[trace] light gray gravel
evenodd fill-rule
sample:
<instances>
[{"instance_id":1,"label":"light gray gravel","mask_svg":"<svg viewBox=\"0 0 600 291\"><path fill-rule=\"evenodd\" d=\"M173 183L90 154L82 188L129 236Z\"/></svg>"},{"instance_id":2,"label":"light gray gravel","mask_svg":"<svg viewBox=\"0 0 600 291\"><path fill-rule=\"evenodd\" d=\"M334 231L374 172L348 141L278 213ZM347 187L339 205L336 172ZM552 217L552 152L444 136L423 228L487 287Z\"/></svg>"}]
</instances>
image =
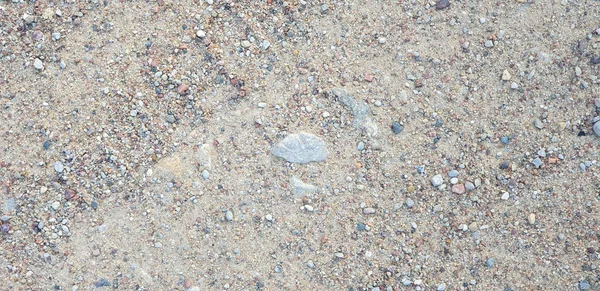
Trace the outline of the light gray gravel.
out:
<instances>
[{"instance_id":1,"label":"light gray gravel","mask_svg":"<svg viewBox=\"0 0 600 291\"><path fill-rule=\"evenodd\" d=\"M291 134L271 148L271 153L276 156L283 158L289 162L298 163L320 162L325 160L329 154L324 141L313 134L307 133L301 133L297 134Z\"/></svg>"}]
</instances>

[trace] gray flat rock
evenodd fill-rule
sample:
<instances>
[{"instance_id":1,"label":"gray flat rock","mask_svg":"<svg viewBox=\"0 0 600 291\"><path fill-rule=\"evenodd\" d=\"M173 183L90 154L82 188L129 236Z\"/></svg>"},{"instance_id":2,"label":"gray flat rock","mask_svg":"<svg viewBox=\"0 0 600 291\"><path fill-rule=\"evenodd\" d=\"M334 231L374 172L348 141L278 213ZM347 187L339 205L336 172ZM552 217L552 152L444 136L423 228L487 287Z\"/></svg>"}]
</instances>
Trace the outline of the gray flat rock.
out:
<instances>
[{"instance_id":1,"label":"gray flat rock","mask_svg":"<svg viewBox=\"0 0 600 291\"><path fill-rule=\"evenodd\" d=\"M271 153L276 156L283 158L289 162L298 163L307 163L324 161L329 154L324 141L315 135L308 133L300 133L298 134L291 134L271 148Z\"/></svg>"},{"instance_id":2,"label":"gray flat rock","mask_svg":"<svg viewBox=\"0 0 600 291\"><path fill-rule=\"evenodd\" d=\"M317 192L319 188L315 186L304 182L294 176L292 176L290 180L290 182L293 186L294 188L294 192L296 195L300 195L308 193Z\"/></svg>"}]
</instances>

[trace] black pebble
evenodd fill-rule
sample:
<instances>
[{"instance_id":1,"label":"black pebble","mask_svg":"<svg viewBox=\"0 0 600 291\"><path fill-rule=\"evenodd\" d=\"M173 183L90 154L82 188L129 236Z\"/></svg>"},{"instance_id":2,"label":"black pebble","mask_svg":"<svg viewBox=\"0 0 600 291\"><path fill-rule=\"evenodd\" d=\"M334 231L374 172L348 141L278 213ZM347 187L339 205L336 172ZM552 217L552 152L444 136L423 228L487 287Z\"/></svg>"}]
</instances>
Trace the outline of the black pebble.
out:
<instances>
[{"instance_id":1,"label":"black pebble","mask_svg":"<svg viewBox=\"0 0 600 291\"><path fill-rule=\"evenodd\" d=\"M403 127L402 126L399 122L396 121L392 123L391 128L394 134L398 134L402 132L403 131Z\"/></svg>"}]
</instances>

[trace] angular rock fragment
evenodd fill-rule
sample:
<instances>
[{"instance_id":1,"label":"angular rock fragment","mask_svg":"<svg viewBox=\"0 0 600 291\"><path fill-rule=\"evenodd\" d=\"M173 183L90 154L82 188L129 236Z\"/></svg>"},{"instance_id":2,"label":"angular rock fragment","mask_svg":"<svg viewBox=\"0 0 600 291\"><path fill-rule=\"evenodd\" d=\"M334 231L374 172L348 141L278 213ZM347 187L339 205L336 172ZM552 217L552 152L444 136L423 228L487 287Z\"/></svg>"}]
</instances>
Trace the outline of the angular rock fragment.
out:
<instances>
[{"instance_id":1,"label":"angular rock fragment","mask_svg":"<svg viewBox=\"0 0 600 291\"><path fill-rule=\"evenodd\" d=\"M345 91L339 88L335 88L332 90L332 94L337 97L340 102L349 110L354 117L354 126L359 129L364 131L369 137L369 138L373 139L377 137L379 133L378 126L372 119L370 110L368 106L365 102L361 100L357 100Z\"/></svg>"},{"instance_id":2,"label":"angular rock fragment","mask_svg":"<svg viewBox=\"0 0 600 291\"><path fill-rule=\"evenodd\" d=\"M271 148L271 153L276 156L283 158L289 162L298 163L307 163L324 161L329 154L324 141L315 135L308 133L300 133L298 134L291 134Z\"/></svg>"},{"instance_id":3,"label":"angular rock fragment","mask_svg":"<svg viewBox=\"0 0 600 291\"><path fill-rule=\"evenodd\" d=\"M308 193L317 192L319 188L315 186L304 182L294 176L291 176L290 182L294 188L294 194L298 195L302 195Z\"/></svg>"}]
</instances>

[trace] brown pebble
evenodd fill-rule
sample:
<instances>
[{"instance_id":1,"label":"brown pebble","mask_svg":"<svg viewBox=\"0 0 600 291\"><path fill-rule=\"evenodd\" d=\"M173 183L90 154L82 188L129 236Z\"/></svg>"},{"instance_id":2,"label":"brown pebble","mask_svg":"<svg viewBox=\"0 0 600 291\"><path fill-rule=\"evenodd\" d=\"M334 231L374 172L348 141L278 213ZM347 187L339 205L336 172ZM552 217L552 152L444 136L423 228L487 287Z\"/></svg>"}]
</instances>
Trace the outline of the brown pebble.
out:
<instances>
[{"instance_id":1,"label":"brown pebble","mask_svg":"<svg viewBox=\"0 0 600 291\"><path fill-rule=\"evenodd\" d=\"M371 74L366 74L364 80L368 82L372 82L374 78L375 77Z\"/></svg>"},{"instance_id":2,"label":"brown pebble","mask_svg":"<svg viewBox=\"0 0 600 291\"><path fill-rule=\"evenodd\" d=\"M66 189L64 194L66 199L69 200L77 200L79 197L74 190L70 189Z\"/></svg>"},{"instance_id":3,"label":"brown pebble","mask_svg":"<svg viewBox=\"0 0 600 291\"><path fill-rule=\"evenodd\" d=\"M182 84L177 88L177 92L178 94L182 94L186 92L189 88L190 87L186 84Z\"/></svg>"},{"instance_id":4,"label":"brown pebble","mask_svg":"<svg viewBox=\"0 0 600 291\"><path fill-rule=\"evenodd\" d=\"M192 285L190 280L186 278L184 281L184 285L183 283L184 288L188 289L191 288L191 284Z\"/></svg>"}]
</instances>

